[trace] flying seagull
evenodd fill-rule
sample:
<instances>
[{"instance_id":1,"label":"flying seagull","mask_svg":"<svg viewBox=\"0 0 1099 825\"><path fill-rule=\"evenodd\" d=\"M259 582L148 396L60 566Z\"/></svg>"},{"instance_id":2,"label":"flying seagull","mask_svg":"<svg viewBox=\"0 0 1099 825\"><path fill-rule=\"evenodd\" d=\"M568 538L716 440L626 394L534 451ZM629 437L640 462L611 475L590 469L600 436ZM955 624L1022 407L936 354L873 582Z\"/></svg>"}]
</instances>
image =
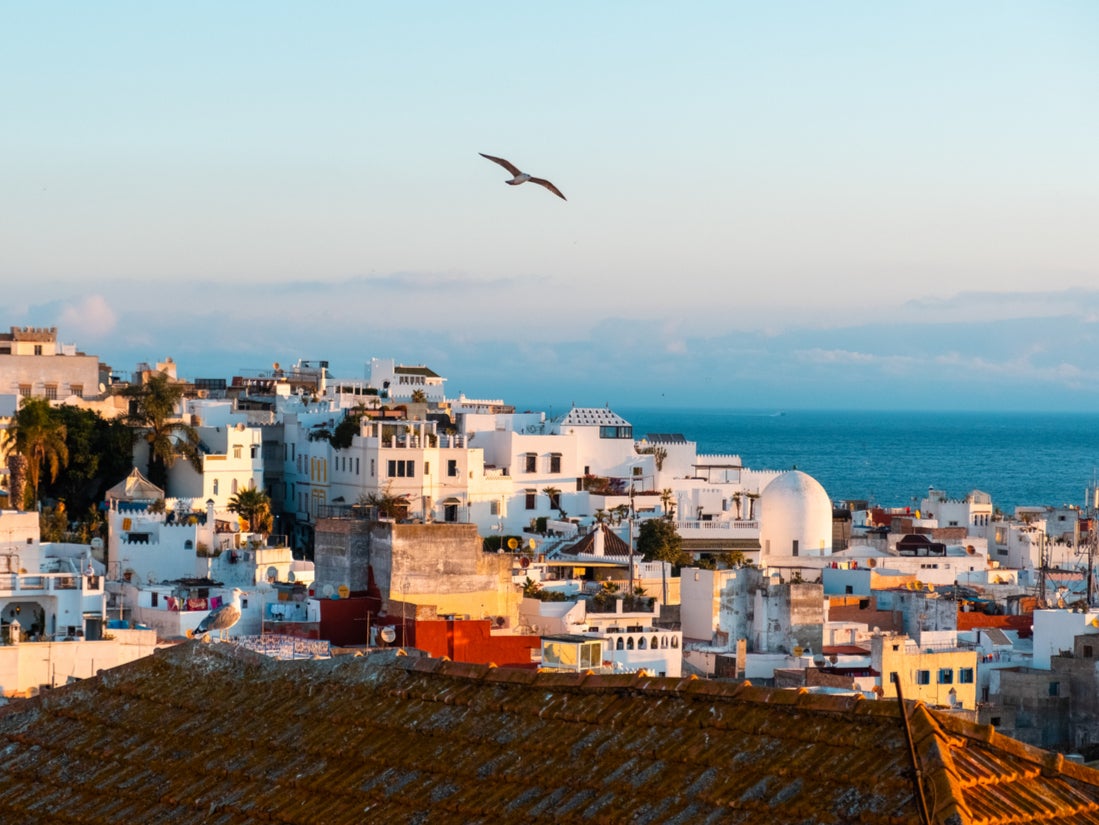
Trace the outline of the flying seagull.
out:
<instances>
[{"instance_id":1,"label":"flying seagull","mask_svg":"<svg viewBox=\"0 0 1099 825\"><path fill-rule=\"evenodd\" d=\"M240 588L234 588L232 601L216 608L203 618L193 632L187 635L194 637L204 636L212 631L218 631L220 639L224 641L228 639L228 632L239 620L241 616L241 602L240 597L243 592Z\"/></svg>"},{"instance_id":2,"label":"flying seagull","mask_svg":"<svg viewBox=\"0 0 1099 825\"><path fill-rule=\"evenodd\" d=\"M483 157L492 161L504 167L513 177L509 180L505 182L510 185L518 185L527 182L532 182L542 186L561 198L567 200L560 190L549 181L545 179L534 177L526 173L520 171L517 167L507 160L502 158L492 156L482 153L478 153Z\"/></svg>"}]
</instances>

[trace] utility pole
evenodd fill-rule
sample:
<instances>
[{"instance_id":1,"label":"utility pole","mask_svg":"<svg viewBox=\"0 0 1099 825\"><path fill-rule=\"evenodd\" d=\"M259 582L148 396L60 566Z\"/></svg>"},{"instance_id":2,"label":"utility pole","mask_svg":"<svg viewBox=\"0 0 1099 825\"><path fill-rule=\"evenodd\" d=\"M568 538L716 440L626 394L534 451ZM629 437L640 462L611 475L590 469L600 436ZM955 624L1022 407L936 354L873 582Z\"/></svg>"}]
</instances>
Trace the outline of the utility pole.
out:
<instances>
[{"instance_id":1,"label":"utility pole","mask_svg":"<svg viewBox=\"0 0 1099 825\"><path fill-rule=\"evenodd\" d=\"M634 549L635 541L634 526L635 518L634 495L634 486L632 480L629 493L630 497L629 524L629 582L627 596L631 598L634 594Z\"/></svg>"}]
</instances>

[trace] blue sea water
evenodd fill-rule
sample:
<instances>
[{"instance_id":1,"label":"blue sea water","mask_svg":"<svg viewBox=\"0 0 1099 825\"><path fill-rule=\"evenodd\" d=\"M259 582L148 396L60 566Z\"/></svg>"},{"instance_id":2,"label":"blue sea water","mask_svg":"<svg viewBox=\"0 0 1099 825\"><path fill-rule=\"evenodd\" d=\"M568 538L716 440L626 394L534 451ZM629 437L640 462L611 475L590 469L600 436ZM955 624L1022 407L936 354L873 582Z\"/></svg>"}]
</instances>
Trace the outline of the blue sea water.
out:
<instances>
[{"instance_id":1,"label":"blue sea water","mask_svg":"<svg viewBox=\"0 0 1099 825\"><path fill-rule=\"evenodd\" d=\"M819 480L832 500L865 499L882 506L911 507L932 487L959 499L975 489L990 494L994 505L1009 514L1018 505L1085 505L1087 487L1093 486L1099 467L1099 414L1066 413L881 412L839 411L728 411L709 409L613 408L633 425L635 439L647 433L680 433L697 443L700 454L738 454L747 468L784 470L796 467Z\"/></svg>"}]
</instances>

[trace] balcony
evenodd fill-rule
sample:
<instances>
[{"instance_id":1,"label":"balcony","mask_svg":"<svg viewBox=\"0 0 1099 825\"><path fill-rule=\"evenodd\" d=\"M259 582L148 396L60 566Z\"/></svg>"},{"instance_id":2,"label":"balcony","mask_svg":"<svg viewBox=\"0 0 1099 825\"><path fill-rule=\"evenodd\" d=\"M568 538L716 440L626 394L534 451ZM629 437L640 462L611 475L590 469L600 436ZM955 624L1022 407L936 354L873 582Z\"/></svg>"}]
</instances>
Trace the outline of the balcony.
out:
<instances>
[{"instance_id":1,"label":"balcony","mask_svg":"<svg viewBox=\"0 0 1099 825\"><path fill-rule=\"evenodd\" d=\"M102 588L102 578L96 575L83 576L69 572L64 573L0 574L0 597L10 597L22 594L37 596L56 591L81 590L98 593Z\"/></svg>"},{"instance_id":2,"label":"balcony","mask_svg":"<svg viewBox=\"0 0 1099 825\"><path fill-rule=\"evenodd\" d=\"M675 521L676 532L684 539L720 538L737 539L748 539L757 538L759 534L759 522L755 520L736 520L702 521L693 520L689 521Z\"/></svg>"}]
</instances>

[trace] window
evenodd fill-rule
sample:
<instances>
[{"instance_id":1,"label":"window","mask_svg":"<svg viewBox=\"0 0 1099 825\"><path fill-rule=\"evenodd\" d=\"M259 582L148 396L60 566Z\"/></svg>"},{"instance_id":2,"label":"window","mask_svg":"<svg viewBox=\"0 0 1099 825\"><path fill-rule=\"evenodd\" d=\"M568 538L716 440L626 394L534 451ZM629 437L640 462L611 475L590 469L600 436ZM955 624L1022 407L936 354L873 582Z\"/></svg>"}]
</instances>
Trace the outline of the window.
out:
<instances>
[{"instance_id":1,"label":"window","mask_svg":"<svg viewBox=\"0 0 1099 825\"><path fill-rule=\"evenodd\" d=\"M962 684L972 684L974 681L974 668L960 668L958 672L958 681Z\"/></svg>"},{"instance_id":2,"label":"window","mask_svg":"<svg viewBox=\"0 0 1099 825\"><path fill-rule=\"evenodd\" d=\"M938 684L953 684L954 673L952 668L940 668L938 672Z\"/></svg>"},{"instance_id":3,"label":"window","mask_svg":"<svg viewBox=\"0 0 1099 825\"><path fill-rule=\"evenodd\" d=\"M553 491L555 492L548 493L549 505L551 509L560 510L560 491Z\"/></svg>"},{"instance_id":4,"label":"window","mask_svg":"<svg viewBox=\"0 0 1099 825\"><path fill-rule=\"evenodd\" d=\"M56 384L45 384L44 390L45 398L49 400L56 400L58 396L58 388Z\"/></svg>"},{"instance_id":5,"label":"window","mask_svg":"<svg viewBox=\"0 0 1099 825\"><path fill-rule=\"evenodd\" d=\"M425 476L430 475L430 462L425 461L424 468L424 474Z\"/></svg>"},{"instance_id":6,"label":"window","mask_svg":"<svg viewBox=\"0 0 1099 825\"><path fill-rule=\"evenodd\" d=\"M234 445L233 450L233 458L238 459L242 458L242 445Z\"/></svg>"},{"instance_id":7,"label":"window","mask_svg":"<svg viewBox=\"0 0 1099 825\"><path fill-rule=\"evenodd\" d=\"M930 674L929 670L918 670L916 673L916 684L921 685L926 685L930 684Z\"/></svg>"},{"instance_id":8,"label":"window","mask_svg":"<svg viewBox=\"0 0 1099 825\"><path fill-rule=\"evenodd\" d=\"M238 480L234 478L231 483L231 494L235 496L238 492Z\"/></svg>"},{"instance_id":9,"label":"window","mask_svg":"<svg viewBox=\"0 0 1099 825\"><path fill-rule=\"evenodd\" d=\"M638 466L634 466L632 469L632 475L635 477L640 477L642 474L642 467Z\"/></svg>"},{"instance_id":10,"label":"window","mask_svg":"<svg viewBox=\"0 0 1099 825\"><path fill-rule=\"evenodd\" d=\"M32 385L28 384L19 384L19 395L25 398L31 396L32 392Z\"/></svg>"},{"instance_id":11,"label":"window","mask_svg":"<svg viewBox=\"0 0 1099 825\"><path fill-rule=\"evenodd\" d=\"M1093 645L1083 645L1082 652L1083 657L1088 658L1094 658Z\"/></svg>"},{"instance_id":12,"label":"window","mask_svg":"<svg viewBox=\"0 0 1099 825\"><path fill-rule=\"evenodd\" d=\"M217 495L219 491L219 480L214 478L212 485L212 489L213 495Z\"/></svg>"},{"instance_id":13,"label":"window","mask_svg":"<svg viewBox=\"0 0 1099 825\"><path fill-rule=\"evenodd\" d=\"M1052 697L1059 696L1059 682L1050 682L1048 689L1048 695Z\"/></svg>"},{"instance_id":14,"label":"window","mask_svg":"<svg viewBox=\"0 0 1099 825\"><path fill-rule=\"evenodd\" d=\"M897 672L893 671L889 673L889 683L896 684L898 680L898 676Z\"/></svg>"},{"instance_id":15,"label":"window","mask_svg":"<svg viewBox=\"0 0 1099 825\"><path fill-rule=\"evenodd\" d=\"M389 460L387 464L388 474L389 477L414 477L414 460Z\"/></svg>"},{"instance_id":16,"label":"window","mask_svg":"<svg viewBox=\"0 0 1099 825\"><path fill-rule=\"evenodd\" d=\"M447 475L450 477L456 477L458 474L457 460L453 459L449 459L447 463Z\"/></svg>"},{"instance_id":17,"label":"window","mask_svg":"<svg viewBox=\"0 0 1099 825\"><path fill-rule=\"evenodd\" d=\"M535 453L525 453L525 472L530 473L536 472L536 463L537 457Z\"/></svg>"},{"instance_id":18,"label":"window","mask_svg":"<svg viewBox=\"0 0 1099 825\"><path fill-rule=\"evenodd\" d=\"M83 398L84 389L82 384L71 384L70 389L71 395Z\"/></svg>"},{"instance_id":19,"label":"window","mask_svg":"<svg viewBox=\"0 0 1099 825\"><path fill-rule=\"evenodd\" d=\"M43 355L43 346L37 343L34 347L34 355L39 356Z\"/></svg>"},{"instance_id":20,"label":"window","mask_svg":"<svg viewBox=\"0 0 1099 825\"><path fill-rule=\"evenodd\" d=\"M550 456L550 473L561 473L561 461L562 455L559 453L552 453Z\"/></svg>"},{"instance_id":21,"label":"window","mask_svg":"<svg viewBox=\"0 0 1099 825\"><path fill-rule=\"evenodd\" d=\"M525 506L527 510L532 510L536 509L536 505L537 491L528 489L525 492Z\"/></svg>"}]
</instances>

